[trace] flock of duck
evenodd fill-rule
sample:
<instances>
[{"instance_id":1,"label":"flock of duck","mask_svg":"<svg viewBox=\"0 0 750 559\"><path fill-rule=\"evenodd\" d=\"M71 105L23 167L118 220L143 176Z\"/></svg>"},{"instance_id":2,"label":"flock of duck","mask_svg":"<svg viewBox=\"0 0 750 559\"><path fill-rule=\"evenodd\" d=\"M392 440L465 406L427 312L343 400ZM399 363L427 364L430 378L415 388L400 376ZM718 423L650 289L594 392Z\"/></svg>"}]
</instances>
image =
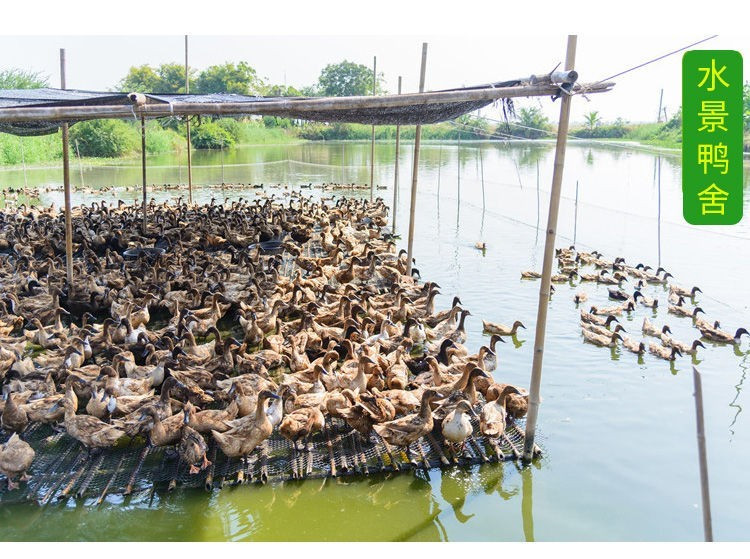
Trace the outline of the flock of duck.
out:
<instances>
[{"instance_id":1,"label":"flock of duck","mask_svg":"<svg viewBox=\"0 0 750 559\"><path fill-rule=\"evenodd\" d=\"M620 341L625 349L641 356L647 351L659 358L673 362L678 355L696 356L699 347L705 348L700 338L726 344L739 344L742 335L750 333L744 328L739 328L733 333L722 330L719 320L708 320L697 315L706 311L695 305L696 294L703 292L697 286L689 289L670 283L671 274L659 266L656 271L640 263L633 267L626 264L624 258L618 257L612 261L604 259L600 252L578 252L572 246L566 249L556 249L558 272L551 277L554 283L567 283L578 277L581 283L588 282L607 285L609 299L620 303L606 306L592 305L588 312L582 309L580 313L580 324L583 337L586 342L600 346L614 348ZM667 299L668 312L676 317L689 318L699 334L693 342L686 343L673 337L669 325L657 326L645 316L641 328L644 336L655 338L658 342L628 337L618 319L623 313L633 313L638 306L655 309L659 306L659 299L646 296L643 292L648 285L663 286ZM574 302L578 305L589 300L589 295L584 289L574 294ZM526 271L521 274L522 279L540 278L542 274L532 271ZM632 284L632 295L622 288L623 281ZM590 272L584 272L584 266L589 266Z\"/></svg>"},{"instance_id":2,"label":"flock of duck","mask_svg":"<svg viewBox=\"0 0 750 559\"><path fill-rule=\"evenodd\" d=\"M42 193L63 192L65 188L61 185L48 185L44 187L13 186L2 189L2 199L5 204L11 204L23 199L38 200ZM208 188L215 188L244 191L252 190L256 191L275 190L292 190L291 185L278 183L274 184L231 182L223 182L218 184L205 186ZM138 184L125 186L106 185L95 187L77 185L72 187L76 192L98 196L108 192L111 196L116 196L121 192L142 192L143 186ZM370 189L369 184L355 183L346 183L326 182L315 185L311 182L299 185L299 189L334 190L338 191L345 190L361 191ZM180 183L164 183L160 184L152 183L147 186L148 191L155 192L178 191L183 194L187 185ZM376 185L375 189L380 190L387 189L386 185ZM204 186L195 185L200 189Z\"/></svg>"},{"instance_id":3,"label":"flock of duck","mask_svg":"<svg viewBox=\"0 0 750 559\"><path fill-rule=\"evenodd\" d=\"M327 417L341 418L366 439L374 437L409 454L409 445L435 430L458 453L473 430L472 417L486 437L503 437L508 422L526 415L527 392L512 385L495 382L490 373L497 367L495 344L518 329L495 324L490 344L472 354L466 346L465 319L471 314L456 297L450 309L434 309L439 286L433 282L420 283L409 272L406 257L383 232L388 210L384 203L345 199L315 201L300 195L284 203L271 199L195 205L150 203L148 229L142 232L138 205L99 203L73 208L74 283L66 281L64 219L55 209L34 207L0 212L0 414L0 424L9 438L0 448L0 469L11 489L26 476L36 455L23 436L32 425L46 423L78 440L92 452L144 439L148 445L175 447L192 474L208 467L207 444L211 439L225 455L246 460L276 430L296 447L324 428Z\"/></svg>"}]
</instances>

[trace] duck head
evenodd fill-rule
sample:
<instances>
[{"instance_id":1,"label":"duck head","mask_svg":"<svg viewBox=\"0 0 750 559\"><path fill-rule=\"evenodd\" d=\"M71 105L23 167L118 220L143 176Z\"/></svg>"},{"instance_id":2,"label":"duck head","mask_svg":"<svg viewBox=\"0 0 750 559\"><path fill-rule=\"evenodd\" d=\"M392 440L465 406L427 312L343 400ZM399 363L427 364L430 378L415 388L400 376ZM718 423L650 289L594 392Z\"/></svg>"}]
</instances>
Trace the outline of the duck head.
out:
<instances>
[{"instance_id":1,"label":"duck head","mask_svg":"<svg viewBox=\"0 0 750 559\"><path fill-rule=\"evenodd\" d=\"M468 400L460 400L456 406L456 411L463 413L467 413L473 417L478 418L476 413Z\"/></svg>"}]
</instances>

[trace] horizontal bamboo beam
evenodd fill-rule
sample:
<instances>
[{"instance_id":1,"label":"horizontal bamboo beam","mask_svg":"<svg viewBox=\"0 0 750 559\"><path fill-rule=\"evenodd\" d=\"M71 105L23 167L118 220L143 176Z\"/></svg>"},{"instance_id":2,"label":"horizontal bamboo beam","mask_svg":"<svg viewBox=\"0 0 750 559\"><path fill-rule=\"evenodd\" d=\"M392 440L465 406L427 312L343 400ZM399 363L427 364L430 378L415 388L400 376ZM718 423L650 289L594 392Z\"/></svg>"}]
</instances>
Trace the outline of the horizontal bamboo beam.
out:
<instances>
[{"instance_id":1,"label":"horizontal bamboo beam","mask_svg":"<svg viewBox=\"0 0 750 559\"><path fill-rule=\"evenodd\" d=\"M492 88L380 96L336 97L305 99L283 99L277 100L228 103L151 103L137 106L128 105L17 107L0 109L0 122L31 122L36 121L59 122L82 119L125 118L139 117L154 118L176 115L184 116L204 114L209 115L237 115L250 114L283 116L292 115L304 119L304 112L360 110L477 101L489 101L505 98L549 96L559 94L561 87L551 84L537 84L498 88ZM614 86L613 82L575 85L573 93L596 93L608 91Z\"/></svg>"}]
</instances>

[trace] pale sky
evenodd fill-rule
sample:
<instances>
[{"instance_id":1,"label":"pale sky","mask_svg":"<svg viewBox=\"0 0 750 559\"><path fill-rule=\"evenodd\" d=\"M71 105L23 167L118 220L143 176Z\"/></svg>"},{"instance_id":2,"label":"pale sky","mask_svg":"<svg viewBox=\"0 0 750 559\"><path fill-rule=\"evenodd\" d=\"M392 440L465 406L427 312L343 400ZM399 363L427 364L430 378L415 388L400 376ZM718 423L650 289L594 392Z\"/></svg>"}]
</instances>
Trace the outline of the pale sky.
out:
<instances>
[{"instance_id":1,"label":"pale sky","mask_svg":"<svg viewBox=\"0 0 750 559\"><path fill-rule=\"evenodd\" d=\"M314 83L324 65L346 59L371 66L376 55L378 71L384 73L389 92L396 92L398 75L403 75L403 92L416 92L422 41L429 42L425 89L438 89L510 79L548 72L564 59L566 35L546 32L542 35L504 36L211 36L190 35L190 66L200 69L213 64L245 60L271 83L302 86ZM0 37L0 69L17 67L41 72L49 76L52 86L59 86L59 48L66 47L68 88L109 90L126 74L130 66L184 61L183 36L32 36ZM681 104L681 52L615 79L616 85L611 93L589 95L590 102L578 97L573 104L572 121L581 121L584 113L597 109L605 122L620 117L632 122L654 121L658 109L660 89L664 89L664 103L670 116ZM576 66L582 82L599 80L711 35L694 31L686 34L626 36L579 33ZM740 50L745 56L745 80L750 79L750 35L720 36L695 48ZM546 99L517 100L517 106L538 105L553 120L557 119L559 104Z\"/></svg>"}]
</instances>

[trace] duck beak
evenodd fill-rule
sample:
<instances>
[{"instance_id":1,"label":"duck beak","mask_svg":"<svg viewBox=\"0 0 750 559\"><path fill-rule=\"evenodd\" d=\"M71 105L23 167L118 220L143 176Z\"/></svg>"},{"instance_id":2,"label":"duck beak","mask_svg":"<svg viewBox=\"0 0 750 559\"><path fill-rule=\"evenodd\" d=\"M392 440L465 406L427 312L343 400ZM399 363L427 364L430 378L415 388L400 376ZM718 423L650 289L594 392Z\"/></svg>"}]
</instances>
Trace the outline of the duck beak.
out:
<instances>
[{"instance_id":1,"label":"duck beak","mask_svg":"<svg viewBox=\"0 0 750 559\"><path fill-rule=\"evenodd\" d=\"M189 412L186 408L183 412L184 417L183 422L186 425L190 424L189 423Z\"/></svg>"},{"instance_id":2,"label":"duck beak","mask_svg":"<svg viewBox=\"0 0 750 559\"><path fill-rule=\"evenodd\" d=\"M274 393L270 393L269 396L269 398L276 400L278 400L281 398L278 394Z\"/></svg>"}]
</instances>

